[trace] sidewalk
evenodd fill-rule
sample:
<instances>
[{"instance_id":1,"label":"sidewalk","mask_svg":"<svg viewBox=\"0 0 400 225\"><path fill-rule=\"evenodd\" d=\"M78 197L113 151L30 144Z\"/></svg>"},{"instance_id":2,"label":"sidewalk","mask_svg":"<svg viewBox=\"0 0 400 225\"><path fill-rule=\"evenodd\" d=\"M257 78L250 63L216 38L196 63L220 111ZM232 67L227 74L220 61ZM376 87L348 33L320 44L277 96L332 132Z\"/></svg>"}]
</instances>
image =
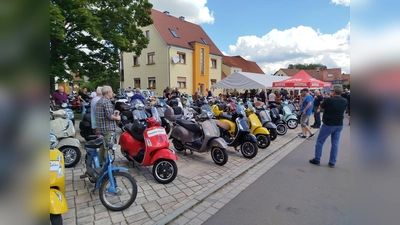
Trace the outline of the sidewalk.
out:
<instances>
[{"instance_id":1,"label":"sidewalk","mask_svg":"<svg viewBox=\"0 0 400 225\"><path fill-rule=\"evenodd\" d=\"M165 185L156 182L151 173L151 167L143 167L136 165L132 169L132 164L125 159L117 148L115 165L129 168L130 174L136 179L138 186L138 196L131 207L121 212L110 212L99 201L98 190L93 196L90 192L94 189L94 185L87 180L82 180L78 177L83 174L84 166L82 161L74 168L66 170L66 195L69 211L63 215L64 224L108 224L165 224L174 220L184 213L193 213L192 207L203 206L205 199L223 187L237 184L237 178L248 171L256 170L255 175L270 166L288 153L288 149L292 149L300 143L297 134L301 129L289 130L286 135L280 136L266 149L259 149L258 155L252 159L247 159L230 147L228 149L229 158L227 164L220 166L216 165L211 158L210 152L189 154L184 157L182 152L177 152L178 177L172 182ZM186 222L179 218L174 224L183 224ZM218 200L227 202L231 199L227 196ZM83 140L77 133L78 139ZM85 153L82 148L82 157ZM75 124L79 126L79 120ZM243 190L246 186L242 185ZM245 184L251 181L247 180Z\"/></svg>"}]
</instances>

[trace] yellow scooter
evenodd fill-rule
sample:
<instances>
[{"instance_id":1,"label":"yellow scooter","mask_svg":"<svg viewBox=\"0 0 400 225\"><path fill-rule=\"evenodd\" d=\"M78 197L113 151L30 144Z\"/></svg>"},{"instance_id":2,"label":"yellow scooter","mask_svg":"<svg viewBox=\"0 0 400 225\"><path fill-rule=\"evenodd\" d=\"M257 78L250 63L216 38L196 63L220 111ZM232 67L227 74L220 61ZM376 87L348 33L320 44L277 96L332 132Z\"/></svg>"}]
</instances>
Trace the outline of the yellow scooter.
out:
<instances>
[{"instance_id":1,"label":"yellow scooter","mask_svg":"<svg viewBox=\"0 0 400 225\"><path fill-rule=\"evenodd\" d=\"M67 202L65 198L65 180L64 161L64 157L62 153L58 149L54 148L57 143L57 139L54 135L50 135L50 221L52 225L62 225L62 218L61 214L67 212L68 210Z\"/></svg>"},{"instance_id":2,"label":"yellow scooter","mask_svg":"<svg viewBox=\"0 0 400 225\"><path fill-rule=\"evenodd\" d=\"M262 125L257 115L255 114L256 110L255 108L249 100L247 103L247 110L246 108L245 113L247 116L247 122L250 129L251 134L255 135L257 140L257 144L259 148L263 149L267 148L270 144L271 143L270 132L264 127ZM236 110L240 112L237 113L244 113L239 110L244 110L241 105L240 107L236 106Z\"/></svg>"}]
</instances>

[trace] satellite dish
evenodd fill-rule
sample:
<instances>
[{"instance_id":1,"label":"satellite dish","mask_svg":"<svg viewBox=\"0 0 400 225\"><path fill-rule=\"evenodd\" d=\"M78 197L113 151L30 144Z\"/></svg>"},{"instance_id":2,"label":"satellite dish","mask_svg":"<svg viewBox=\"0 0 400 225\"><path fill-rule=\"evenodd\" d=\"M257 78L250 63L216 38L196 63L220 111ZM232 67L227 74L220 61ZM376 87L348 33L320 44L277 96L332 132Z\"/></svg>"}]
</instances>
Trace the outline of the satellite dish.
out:
<instances>
[{"instance_id":1,"label":"satellite dish","mask_svg":"<svg viewBox=\"0 0 400 225\"><path fill-rule=\"evenodd\" d=\"M173 63L177 64L179 61L179 57L177 56L173 56L172 59Z\"/></svg>"}]
</instances>

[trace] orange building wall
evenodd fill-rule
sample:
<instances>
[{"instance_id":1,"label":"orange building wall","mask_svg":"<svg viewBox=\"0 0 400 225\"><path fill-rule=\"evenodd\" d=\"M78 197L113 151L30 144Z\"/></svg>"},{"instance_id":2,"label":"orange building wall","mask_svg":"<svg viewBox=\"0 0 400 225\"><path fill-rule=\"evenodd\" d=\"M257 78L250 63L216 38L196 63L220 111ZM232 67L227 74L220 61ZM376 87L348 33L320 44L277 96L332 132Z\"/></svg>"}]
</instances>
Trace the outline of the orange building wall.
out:
<instances>
[{"instance_id":1,"label":"orange building wall","mask_svg":"<svg viewBox=\"0 0 400 225\"><path fill-rule=\"evenodd\" d=\"M210 83L209 73L210 67L210 61L209 46L204 44L198 43L194 43L193 60L193 90L197 91L200 86L201 90L201 91L204 96L206 93L206 88L211 88L209 87ZM204 48L204 75L200 75L200 60L201 48Z\"/></svg>"}]
</instances>

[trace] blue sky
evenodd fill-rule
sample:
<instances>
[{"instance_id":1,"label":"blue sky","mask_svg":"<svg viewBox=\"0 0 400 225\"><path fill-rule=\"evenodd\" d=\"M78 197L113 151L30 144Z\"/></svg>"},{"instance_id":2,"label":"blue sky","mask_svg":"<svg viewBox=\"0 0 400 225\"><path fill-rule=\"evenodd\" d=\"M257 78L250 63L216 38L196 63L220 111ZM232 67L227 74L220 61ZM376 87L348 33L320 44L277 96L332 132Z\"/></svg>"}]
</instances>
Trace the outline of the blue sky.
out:
<instances>
[{"instance_id":1,"label":"blue sky","mask_svg":"<svg viewBox=\"0 0 400 225\"><path fill-rule=\"evenodd\" d=\"M149 0L153 5L154 9L161 11L169 11L172 16L185 16L185 19L201 26L221 51L227 55L239 55L251 61L255 61L266 74L270 74L282 68L286 68L289 63L322 63L331 68L342 68L343 72L350 73L350 0L232 0L228 1L222 0Z\"/></svg>"}]
</instances>

